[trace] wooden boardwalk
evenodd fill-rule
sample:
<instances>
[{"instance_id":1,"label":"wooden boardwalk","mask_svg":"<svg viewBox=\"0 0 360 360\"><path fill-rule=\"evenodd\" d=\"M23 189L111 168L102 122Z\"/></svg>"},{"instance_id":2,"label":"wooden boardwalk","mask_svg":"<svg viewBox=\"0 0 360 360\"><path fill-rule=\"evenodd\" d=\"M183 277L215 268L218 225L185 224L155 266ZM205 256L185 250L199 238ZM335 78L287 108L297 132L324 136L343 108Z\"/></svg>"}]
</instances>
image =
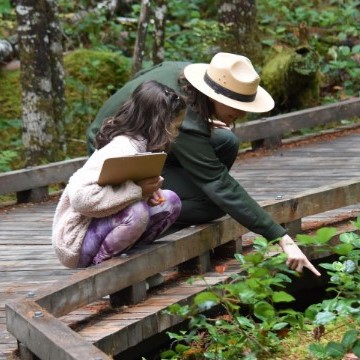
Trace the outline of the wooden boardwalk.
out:
<instances>
[{"instance_id":1,"label":"wooden boardwalk","mask_svg":"<svg viewBox=\"0 0 360 360\"><path fill-rule=\"evenodd\" d=\"M324 141L304 143L300 146L284 146L280 149L263 153L259 156L247 154L241 155L232 170L232 174L249 192L259 202L275 199L279 197L288 198L302 192L341 181L360 177L360 128L350 133ZM30 296L41 287L46 286L64 278L77 271L67 269L60 265L52 250L50 239L52 218L57 201L50 201L42 204L19 205L0 209L0 359L11 358L11 353L17 346L16 339L7 332L4 306L7 301L22 297ZM360 204L342 210L345 216L360 216ZM333 216L340 216L338 212L323 215L324 219ZM318 215L315 220L320 220Z\"/></svg>"}]
</instances>

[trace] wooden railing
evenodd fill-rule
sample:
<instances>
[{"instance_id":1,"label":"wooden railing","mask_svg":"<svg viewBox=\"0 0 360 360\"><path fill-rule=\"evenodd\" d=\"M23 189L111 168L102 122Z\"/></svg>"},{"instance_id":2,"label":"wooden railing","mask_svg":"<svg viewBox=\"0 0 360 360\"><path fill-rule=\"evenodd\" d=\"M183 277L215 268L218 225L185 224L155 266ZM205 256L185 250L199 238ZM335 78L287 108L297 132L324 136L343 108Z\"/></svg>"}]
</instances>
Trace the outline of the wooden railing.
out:
<instances>
[{"instance_id":1,"label":"wooden railing","mask_svg":"<svg viewBox=\"0 0 360 360\"><path fill-rule=\"evenodd\" d=\"M178 265L180 270L204 273L209 270L210 260L210 251L227 249L232 254L239 251L239 245L234 240L249 231L227 215L212 223L182 230L162 238L150 245L140 247L128 253L126 258L119 257L107 261L97 266L85 269L70 276L67 280L56 283L27 298L6 304L7 330L17 338L26 354L26 359L32 359L29 354L34 354L41 359L108 359L117 354L178 323L180 319L164 314L158 309L152 313L147 310L141 319L127 320L127 327L137 328L136 335L123 326L113 326L112 331L103 334L98 330L88 340L58 318L110 294L110 302L114 307L123 305L125 298L127 303L137 303L146 297L146 279ZM334 209L360 203L360 179L341 182L309 191L289 199L262 203L263 208L279 223L296 224L304 217ZM188 294L183 294L175 300L173 294L169 303L162 302L164 309L174 301L183 303L190 300L195 292L190 290ZM220 281L232 274L225 274L214 281ZM121 315L116 313L117 322ZM198 286L194 291L201 291ZM82 325L82 333L86 332Z\"/></svg>"},{"instance_id":2,"label":"wooden railing","mask_svg":"<svg viewBox=\"0 0 360 360\"><path fill-rule=\"evenodd\" d=\"M240 138L242 142L250 142L254 148L261 146L269 146L273 147L279 145L283 136L305 128L312 128L322 125L332 123L337 123L345 119L351 119L360 116L360 99L357 98L336 103L322 106L272 117L251 121L237 125L234 131ZM32 167L20 170L12 171L0 174L0 195L12 193L16 193L18 202L26 202L30 201L35 202L46 200L48 197L48 186L52 184L66 183L71 175L80 167L83 165L87 158L83 157L77 159L62 161L46 165Z\"/></svg>"},{"instance_id":3,"label":"wooden railing","mask_svg":"<svg viewBox=\"0 0 360 360\"><path fill-rule=\"evenodd\" d=\"M349 100L327 105L320 106L267 118L260 119L237 125L235 131L240 138L242 142L250 142L253 147L266 146L274 147L280 144L283 137L287 134L291 134L302 129L310 129L322 125L340 122L341 120L350 119L360 116L360 99L356 98Z\"/></svg>"}]
</instances>

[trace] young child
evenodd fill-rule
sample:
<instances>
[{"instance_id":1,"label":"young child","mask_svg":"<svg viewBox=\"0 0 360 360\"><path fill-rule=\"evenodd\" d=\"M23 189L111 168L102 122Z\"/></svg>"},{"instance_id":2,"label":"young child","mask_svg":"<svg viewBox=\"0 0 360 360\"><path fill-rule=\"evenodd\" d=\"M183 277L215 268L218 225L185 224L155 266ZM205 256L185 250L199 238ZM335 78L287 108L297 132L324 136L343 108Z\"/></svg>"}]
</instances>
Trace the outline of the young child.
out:
<instances>
[{"instance_id":1,"label":"young child","mask_svg":"<svg viewBox=\"0 0 360 360\"><path fill-rule=\"evenodd\" d=\"M115 115L104 122L96 137L97 149L89 158L82 168L73 174L58 203L53 222L52 242L60 262L65 266L72 268L87 267L101 262L129 249L138 243L151 243L177 219L181 209L180 199L173 191L160 189L163 181L162 176L135 182L129 180L116 186L106 185L101 187L97 182L104 160L108 158L147 152L168 151L171 142L176 138L185 113L186 103L171 88L156 81L146 81L139 85L132 94L127 102L122 105Z\"/></svg>"}]
</instances>

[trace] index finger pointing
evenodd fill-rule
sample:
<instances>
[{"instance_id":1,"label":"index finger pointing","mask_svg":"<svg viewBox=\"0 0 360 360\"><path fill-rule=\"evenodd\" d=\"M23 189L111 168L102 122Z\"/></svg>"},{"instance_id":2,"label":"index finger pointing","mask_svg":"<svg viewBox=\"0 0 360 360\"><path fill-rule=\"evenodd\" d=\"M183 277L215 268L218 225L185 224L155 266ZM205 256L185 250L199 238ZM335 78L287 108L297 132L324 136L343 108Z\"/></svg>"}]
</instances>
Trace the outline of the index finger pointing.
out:
<instances>
[{"instance_id":1,"label":"index finger pointing","mask_svg":"<svg viewBox=\"0 0 360 360\"><path fill-rule=\"evenodd\" d=\"M321 273L310 263L312 262L307 261L305 265L303 265L315 274L315 275L320 276L321 276Z\"/></svg>"}]
</instances>

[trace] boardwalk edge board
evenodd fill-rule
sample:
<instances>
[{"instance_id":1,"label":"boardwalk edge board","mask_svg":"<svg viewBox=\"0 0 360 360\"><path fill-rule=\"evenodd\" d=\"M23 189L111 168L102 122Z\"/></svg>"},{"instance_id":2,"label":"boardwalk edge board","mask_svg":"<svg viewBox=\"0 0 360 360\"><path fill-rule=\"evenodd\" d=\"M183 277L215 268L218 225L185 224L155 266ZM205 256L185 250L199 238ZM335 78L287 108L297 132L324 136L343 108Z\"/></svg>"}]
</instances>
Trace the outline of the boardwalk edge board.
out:
<instances>
[{"instance_id":1,"label":"boardwalk edge board","mask_svg":"<svg viewBox=\"0 0 360 360\"><path fill-rule=\"evenodd\" d=\"M106 295L113 294L142 282L149 277L194 258L202 256L210 251L235 239L249 231L227 216L212 223L182 230L162 238L151 245L145 246L133 252L129 252L128 257L111 259L97 266L82 270L70 276L67 280L56 283L47 288L42 289L33 299L28 299L19 300L6 304L7 329L33 353L42 359L49 358L43 355L56 350L56 357L50 357L57 360L68 359L108 359L107 355L99 351L99 355L93 355L95 351L93 344L89 344L76 333L69 329L58 318L84 306L90 304ZM343 181L302 193L292 198L265 202L261 204L274 218L283 223L290 224L304 217L343 207L360 203L360 177L347 181ZM63 340L57 339L53 334L56 328L63 335ZM78 355L72 348L72 344L77 343L82 350ZM43 316L36 318L38 310Z\"/></svg>"}]
</instances>

